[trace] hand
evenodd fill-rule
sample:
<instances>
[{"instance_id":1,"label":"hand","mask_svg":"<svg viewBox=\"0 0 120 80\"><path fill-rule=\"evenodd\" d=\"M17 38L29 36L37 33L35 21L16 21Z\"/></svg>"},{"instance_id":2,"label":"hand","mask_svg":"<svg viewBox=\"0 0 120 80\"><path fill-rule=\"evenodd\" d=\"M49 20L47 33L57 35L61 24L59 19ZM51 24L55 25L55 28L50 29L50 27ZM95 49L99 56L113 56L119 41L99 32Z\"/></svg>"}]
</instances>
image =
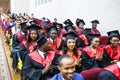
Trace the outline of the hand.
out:
<instances>
[{"instance_id":1,"label":"hand","mask_svg":"<svg viewBox=\"0 0 120 80\"><path fill-rule=\"evenodd\" d=\"M48 72L50 69L51 71L51 63L50 63L46 66L45 67L42 72L42 74L44 74Z\"/></svg>"},{"instance_id":2,"label":"hand","mask_svg":"<svg viewBox=\"0 0 120 80\"><path fill-rule=\"evenodd\" d=\"M111 63L116 63L120 60L112 60Z\"/></svg>"},{"instance_id":3,"label":"hand","mask_svg":"<svg viewBox=\"0 0 120 80\"><path fill-rule=\"evenodd\" d=\"M99 61L100 61L104 58L102 56L98 54L99 55L96 55L95 59Z\"/></svg>"},{"instance_id":4,"label":"hand","mask_svg":"<svg viewBox=\"0 0 120 80\"><path fill-rule=\"evenodd\" d=\"M81 66L81 64L82 58L81 58L76 61L78 62L75 62L76 67L77 66Z\"/></svg>"}]
</instances>

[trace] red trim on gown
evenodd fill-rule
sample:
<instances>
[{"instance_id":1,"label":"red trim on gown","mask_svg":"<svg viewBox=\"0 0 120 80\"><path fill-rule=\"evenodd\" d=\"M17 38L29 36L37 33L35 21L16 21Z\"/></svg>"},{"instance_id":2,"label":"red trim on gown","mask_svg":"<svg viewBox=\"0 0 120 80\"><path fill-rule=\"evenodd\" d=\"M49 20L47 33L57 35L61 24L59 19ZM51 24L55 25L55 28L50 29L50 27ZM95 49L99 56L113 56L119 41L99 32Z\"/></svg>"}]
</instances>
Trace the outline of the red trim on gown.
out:
<instances>
[{"instance_id":1,"label":"red trim on gown","mask_svg":"<svg viewBox=\"0 0 120 80\"><path fill-rule=\"evenodd\" d=\"M97 54L102 55L103 55L103 49L99 47L97 49L95 54L91 49L90 46L88 46L83 49L87 54L90 58L92 58L96 57Z\"/></svg>"},{"instance_id":2,"label":"red trim on gown","mask_svg":"<svg viewBox=\"0 0 120 80\"><path fill-rule=\"evenodd\" d=\"M55 52L51 51L48 51L46 54L46 59L43 58L37 51L37 50L29 54L29 55L31 58L32 59L37 62L43 65L43 66L47 66L48 63L52 62L53 58L54 60Z\"/></svg>"},{"instance_id":3,"label":"red trim on gown","mask_svg":"<svg viewBox=\"0 0 120 80\"><path fill-rule=\"evenodd\" d=\"M120 48L119 44L116 48L112 49L110 45L109 45L105 47L105 49L107 53L110 57L111 58L114 60L120 60Z\"/></svg>"},{"instance_id":4,"label":"red trim on gown","mask_svg":"<svg viewBox=\"0 0 120 80\"><path fill-rule=\"evenodd\" d=\"M91 34L100 34L99 30L95 29L97 30L95 32L92 28L91 30Z\"/></svg>"},{"instance_id":5,"label":"red trim on gown","mask_svg":"<svg viewBox=\"0 0 120 80\"><path fill-rule=\"evenodd\" d=\"M49 43L52 50L56 50L60 47L61 43L62 40L58 38L55 39L55 44L52 43L49 37L48 39L48 43Z\"/></svg>"}]
</instances>

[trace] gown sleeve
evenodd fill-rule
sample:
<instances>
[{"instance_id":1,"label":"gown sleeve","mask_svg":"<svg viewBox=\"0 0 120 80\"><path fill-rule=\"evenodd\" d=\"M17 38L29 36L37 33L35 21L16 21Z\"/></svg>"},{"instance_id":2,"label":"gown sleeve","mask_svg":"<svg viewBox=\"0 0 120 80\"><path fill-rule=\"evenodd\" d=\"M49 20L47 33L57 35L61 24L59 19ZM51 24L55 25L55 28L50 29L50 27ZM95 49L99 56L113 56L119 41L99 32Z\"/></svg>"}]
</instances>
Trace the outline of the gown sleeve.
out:
<instances>
[{"instance_id":1,"label":"gown sleeve","mask_svg":"<svg viewBox=\"0 0 120 80\"><path fill-rule=\"evenodd\" d=\"M25 75L28 79L33 80L40 80L40 78L42 75L42 71L44 67L43 66L39 64L39 66L42 68L39 68L32 65L36 63L37 65L37 63L32 60L29 56L30 55L27 55L23 66L23 75Z\"/></svg>"}]
</instances>

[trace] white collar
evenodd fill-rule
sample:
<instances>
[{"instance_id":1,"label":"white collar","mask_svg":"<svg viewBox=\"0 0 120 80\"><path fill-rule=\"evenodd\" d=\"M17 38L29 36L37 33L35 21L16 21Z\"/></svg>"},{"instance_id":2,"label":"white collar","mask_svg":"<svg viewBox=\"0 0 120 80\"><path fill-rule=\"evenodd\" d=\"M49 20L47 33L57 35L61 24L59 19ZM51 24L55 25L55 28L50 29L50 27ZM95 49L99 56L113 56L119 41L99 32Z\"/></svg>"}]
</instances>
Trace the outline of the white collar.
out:
<instances>
[{"instance_id":1,"label":"white collar","mask_svg":"<svg viewBox=\"0 0 120 80\"><path fill-rule=\"evenodd\" d=\"M44 54L47 54L41 51L39 49L38 52L42 57L43 59L44 57L45 59Z\"/></svg>"}]
</instances>

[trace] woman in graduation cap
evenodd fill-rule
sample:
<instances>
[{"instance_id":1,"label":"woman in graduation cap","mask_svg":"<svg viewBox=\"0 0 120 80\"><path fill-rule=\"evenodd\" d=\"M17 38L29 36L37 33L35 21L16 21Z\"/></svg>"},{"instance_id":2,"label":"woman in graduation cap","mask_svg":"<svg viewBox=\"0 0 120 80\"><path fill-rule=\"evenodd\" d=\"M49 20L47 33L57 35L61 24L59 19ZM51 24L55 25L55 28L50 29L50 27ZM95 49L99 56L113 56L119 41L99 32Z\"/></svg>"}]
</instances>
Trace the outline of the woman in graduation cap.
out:
<instances>
[{"instance_id":1,"label":"woman in graduation cap","mask_svg":"<svg viewBox=\"0 0 120 80\"><path fill-rule=\"evenodd\" d=\"M97 24L99 24L99 21L98 20L95 20L91 21L92 25L91 34L97 34L101 36L100 32L97 28Z\"/></svg>"},{"instance_id":2,"label":"woman in graduation cap","mask_svg":"<svg viewBox=\"0 0 120 80\"><path fill-rule=\"evenodd\" d=\"M81 74L83 75L84 79L85 80L97 80L97 78L100 72L104 70L102 69L103 65L102 62L103 64L103 56L104 52L103 48L99 47L100 42L99 35L93 34L89 34L90 46L87 46L83 49L82 54L81 69L82 70Z\"/></svg>"},{"instance_id":3,"label":"woman in graduation cap","mask_svg":"<svg viewBox=\"0 0 120 80\"><path fill-rule=\"evenodd\" d=\"M103 52L104 54L103 48L99 47L100 42L99 35L95 34L89 34L90 46L86 46L83 50L82 55L82 70L86 70L99 67L103 67L102 66Z\"/></svg>"},{"instance_id":4,"label":"woman in graduation cap","mask_svg":"<svg viewBox=\"0 0 120 80\"><path fill-rule=\"evenodd\" d=\"M76 43L76 39L74 39L78 36L73 32L72 31L70 32L69 32L65 34L64 35L64 36L66 39L63 45L63 46L62 50L58 52L58 54L63 55L65 54L71 56L73 59L76 65L76 72L80 72L81 71L80 66L81 68L81 52L78 48L77 50Z\"/></svg>"},{"instance_id":5,"label":"woman in graduation cap","mask_svg":"<svg viewBox=\"0 0 120 80\"><path fill-rule=\"evenodd\" d=\"M49 36L48 41L52 50L61 50L62 48L63 43L64 41L62 39L58 38L57 33L58 33L57 30L56 26L51 26L49 29L49 34L50 38Z\"/></svg>"},{"instance_id":6,"label":"woman in graduation cap","mask_svg":"<svg viewBox=\"0 0 120 80\"><path fill-rule=\"evenodd\" d=\"M40 38L37 42L38 46L37 44L38 48L36 50L26 56L25 61L23 65L23 75L21 80L27 80L25 79L34 80L47 80L47 78L51 77L55 74L57 73L57 67L56 67L58 64L58 60L57 60L59 56L57 54L56 55L54 51L49 51L51 50L48 42L46 38L44 37Z\"/></svg>"},{"instance_id":7,"label":"woman in graduation cap","mask_svg":"<svg viewBox=\"0 0 120 80\"><path fill-rule=\"evenodd\" d=\"M21 59L24 63L25 58L27 54L33 52L37 47L37 40L39 39L39 35L38 31L40 27L38 25L34 24L33 24L27 28L29 30L28 39L27 40L22 42L20 45L20 49L19 54L21 58Z\"/></svg>"},{"instance_id":8,"label":"woman in graduation cap","mask_svg":"<svg viewBox=\"0 0 120 80\"><path fill-rule=\"evenodd\" d=\"M120 59L120 45L119 44L120 40L120 36L118 30L116 30L108 32L109 38L108 42L109 44L103 49L105 50L105 54L103 58L104 58L104 61L106 65L105 66L107 67L103 68L106 70L104 71L102 71L99 76L98 79L99 80L120 80L120 61L119 63Z\"/></svg>"}]
</instances>

